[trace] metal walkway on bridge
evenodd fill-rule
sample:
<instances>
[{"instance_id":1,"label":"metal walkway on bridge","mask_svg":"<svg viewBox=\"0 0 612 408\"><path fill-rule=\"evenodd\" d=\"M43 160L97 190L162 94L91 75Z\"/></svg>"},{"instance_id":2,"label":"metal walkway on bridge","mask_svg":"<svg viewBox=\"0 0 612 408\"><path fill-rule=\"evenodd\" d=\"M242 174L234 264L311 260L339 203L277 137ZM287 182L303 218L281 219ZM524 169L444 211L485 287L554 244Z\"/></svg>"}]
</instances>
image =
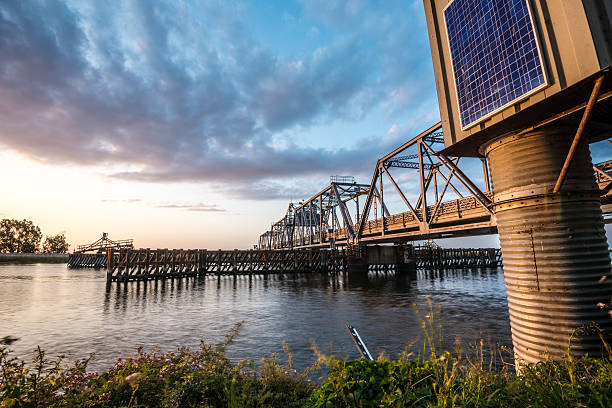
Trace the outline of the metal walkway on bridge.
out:
<instances>
[{"instance_id":1,"label":"metal walkway on bridge","mask_svg":"<svg viewBox=\"0 0 612 408\"><path fill-rule=\"evenodd\" d=\"M444 140L439 122L378 160L370 184L360 184L348 177L331 177L329 185L312 197L298 204L290 203L285 215L260 236L258 245L259 249L281 249L340 246L362 243L366 244L409 241L490 234L497 233L496 221L492 211L493 199L486 159L480 157L480 164L471 162L466 167L459 157L449 157L443 153ZM601 189L603 217L612 213L612 160L593 165L596 181ZM412 186L416 184L417 189L402 189L400 184ZM389 211L392 205L401 211Z\"/></svg>"}]
</instances>

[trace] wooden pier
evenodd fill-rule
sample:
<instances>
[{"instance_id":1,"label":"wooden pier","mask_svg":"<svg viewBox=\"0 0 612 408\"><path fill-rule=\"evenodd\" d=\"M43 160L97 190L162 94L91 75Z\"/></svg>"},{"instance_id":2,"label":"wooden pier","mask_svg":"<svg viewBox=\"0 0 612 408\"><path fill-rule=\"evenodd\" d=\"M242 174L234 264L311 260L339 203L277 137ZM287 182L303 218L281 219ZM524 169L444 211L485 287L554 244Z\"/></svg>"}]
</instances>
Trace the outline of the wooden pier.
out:
<instances>
[{"instance_id":1,"label":"wooden pier","mask_svg":"<svg viewBox=\"0 0 612 408\"><path fill-rule=\"evenodd\" d=\"M110 248L107 252L107 281L122 281L160 279L175 277L214 275L240 275L282 273L306 273L341 272L346 270L346 256L343 250L298 249L294 250L210 250L128 249L114 250Z\"/></svg>"},{"instance_id":2,"label":"wooden pier","mask_svg":"<svg viewBox=\"0 0 612 408\"><path fill-rule=\"evenodd\" d=\"M374 246L369 248L366 256L342 249L329 250L316 248L285 250L233 250L179 249L152 249L110 248L104 253L78 253L70 254L68 264L69 268L105 268L107 272L107 281L121 281L144 280L212 275L260 275L280 273L311 273L344 272L357 270L357 264L364 270L392 270L399 259L413 263L416 268L440 269L449 268L497 267L501 265L501 254L498 248L444 248L425 246L412 246L408 245L401 248L401 257L397 259L398 247L386 246Z\"/></svg>"}]
</instances>

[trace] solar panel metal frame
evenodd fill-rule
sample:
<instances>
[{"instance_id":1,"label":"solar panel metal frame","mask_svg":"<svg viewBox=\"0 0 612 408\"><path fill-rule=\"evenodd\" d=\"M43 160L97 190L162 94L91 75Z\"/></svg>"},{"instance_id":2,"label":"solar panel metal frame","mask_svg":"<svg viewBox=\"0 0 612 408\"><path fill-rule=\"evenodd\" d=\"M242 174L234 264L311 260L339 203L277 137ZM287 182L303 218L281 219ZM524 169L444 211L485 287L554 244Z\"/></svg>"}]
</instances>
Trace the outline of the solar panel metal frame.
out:
<instances>
[{"instance_id":1,"label":"solar panel metal frame","mask_svg":"<svg viewBox=\"0 0 612 408\"><path fill-rule=\"evenodd\" d=\"M452 78L455 91L455 98L457 105L457 109L459 113L459 119L461 123L461 130L464 131L475 126L521 100L525 99L537 92L550 85L547 69L543 55L538 32L534 22L534 14L529 0L523 0L527 6L532 30L544 79L544 83L514 99L486 114L464 126L462 118L460 106L458 90L455 76L455 72L448 28L445 16L446 9L450 7L456 0L452 0L442 9L442 17L444 21L444 26L446 37L446 43L449 53Z\"/></svg>"}]
</instances>

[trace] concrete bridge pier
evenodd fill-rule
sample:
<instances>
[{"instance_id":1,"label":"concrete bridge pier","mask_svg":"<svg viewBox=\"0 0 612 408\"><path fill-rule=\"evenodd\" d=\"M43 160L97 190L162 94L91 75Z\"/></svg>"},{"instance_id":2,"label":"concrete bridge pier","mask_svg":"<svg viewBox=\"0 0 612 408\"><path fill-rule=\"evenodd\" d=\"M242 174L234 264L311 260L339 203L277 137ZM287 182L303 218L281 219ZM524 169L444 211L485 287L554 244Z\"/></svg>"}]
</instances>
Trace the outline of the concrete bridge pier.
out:
<instances>
[{"instance_id":1,"label":"concrete bridge pier","mask_svg":"<svg viewBox=\"0 0 612 408\"><path fill-rule=\"evenodd\" d=\"M579 144L559 193L553 191L565 162L577 127L577 123L563 124L559 123L520 135L505 135L493 140L481 148L489 163L494 195L494 207L500 239L515 357L525 362L537 362L548 358L561 359L567 357L568 350L574 355L602 356L605 352L599 334L609 335L612 328L612 318L606 309L612 297L612 278L610 274L610 258L600 204L600 193L594 179L592 163L588 146L585 140Z\"/></svg>"},{"instance_id":2,"label":"concrete bridge pier","mask_svg":"<svg viewBox=\"0 0 612 408\"><path fill-rule=\"evenodd\" d=\"M348 268L348 272L354 274L359 273L366 274L370 269L383 271L387 270L394 269L397 276L416 273L416 265L412 257L411 246L401 244L392 246L376 245L369 246L365 245L360 246L358 250L350 253L347 260Z\"/></svg>"},{"instance_id":3,"label":"concrete bridge pier","mask_svg":"<svg viewBox=\"0 0 612 408\"><path fill-rule=\"evenodd\" d=\"M366 256L364 256L365 250L366 252L366 247L361 247L361 253L357 254L351 254L347 255L347 272L351 274L367 274L368 270L368 266Z\"/></svg>"},{"instance_id":4,"label":"concrete bridge pier","mask_svg":"<svg viewBox=\"0 0 612 408\"><path fill-rule=\"evenodd\" d=\"M396 252L396 275L405 275L416 276L416 262L414 254L414 249L412 245L408 244L400 244L395 246Z\"/></svg>"}]
</instances>

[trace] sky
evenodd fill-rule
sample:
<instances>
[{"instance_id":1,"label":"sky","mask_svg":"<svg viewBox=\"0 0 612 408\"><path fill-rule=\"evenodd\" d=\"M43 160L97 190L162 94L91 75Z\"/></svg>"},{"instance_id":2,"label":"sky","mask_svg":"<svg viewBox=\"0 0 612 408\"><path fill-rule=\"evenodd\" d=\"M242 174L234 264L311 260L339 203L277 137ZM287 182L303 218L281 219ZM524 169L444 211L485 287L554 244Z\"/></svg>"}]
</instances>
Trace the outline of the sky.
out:
<instances>
[{"instance_id":1,"label":"sky","mask_svg":"<svg viewBox=\"0 0 612 408\"><path fill-rule=\"evenodd\" d=\"M108 231L111 239L133 238L137 247L166 248L248 248L257 242L258 236L283 215L289 202L309 198L329 183L329 175L351 175L368 184L377 159L440 119L422 0L200 1L159 0L96 1L12 0L0 2L0 172L2 176L1 218L31 219L47 235L65 232L72 246L92 242Z\"/></svg>"}]
</instances>

